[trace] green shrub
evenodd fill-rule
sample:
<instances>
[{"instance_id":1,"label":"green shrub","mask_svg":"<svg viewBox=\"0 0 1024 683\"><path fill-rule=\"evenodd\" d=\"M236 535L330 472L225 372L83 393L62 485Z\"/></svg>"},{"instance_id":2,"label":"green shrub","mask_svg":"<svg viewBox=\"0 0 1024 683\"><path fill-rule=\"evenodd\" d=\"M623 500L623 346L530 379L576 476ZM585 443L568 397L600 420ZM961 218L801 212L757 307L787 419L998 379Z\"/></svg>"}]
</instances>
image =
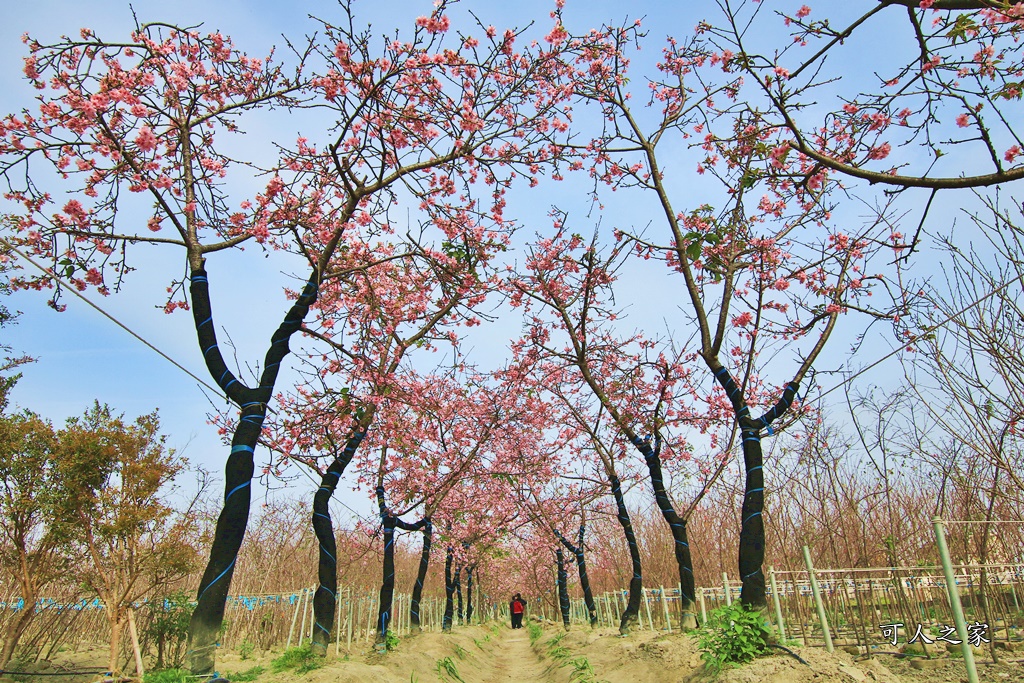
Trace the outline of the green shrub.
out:
<instances>
[{"instance_id":1,"label":"green shrub","mask_svg":"<svg viewBox=\"0 0 1024 683\"><path fill-rule=\"evenodd\" d=\"M531 644L535 643L543 634L543 629L539 624L531 623L527 625L529 637Z\"/></svg>"},{"instance_id":2,"label":"green shrub","mask_svg":"<svg viewBox=\"0 0 1024 683\"><path fill-rule=\"evenodd\" d=\"M702 655L708 669L717 672L726 664L735 664L746 663L767 652L767 646L769 633L765 627L763 614L756 610L749 610L737 601L732 604L715 609L708 616L707 623L698 631L698 640Z\"/></svg>"},{"instance_id":3,"label":"green shrub","mask_svg":"<svg viewBox=\"0 0 1024 683\"><path fill-rule=\"evenodd\" d=\"M162 669L166 667L170 670L180 667L184 663L189 625L193 608L190 596L182 590L168 595L159 596L150 601L146 606L151 616L148 625L141 634L146 641L155 644L157 652L157 669Z\"/></svg>"},{"instance_id":4,"label":"green shrub","mask_svg":"<svg viewBox=\"0 0 1024 683\"><path fill-rule=\"evenodd\" d=\"M396 649L400 641L400 640L396 633L392 630L388 630L385 637L385 646L387 651L392 651Z\"/></svg>"},{"instance_id":5,"label":"green shrub","mask_svg":"<svg viewBox=\"0 0 1024 683\"><path fill-rule=\"evenodd\" d=\"M272 660L271 665L272 672L279 673L291 669L295 669L297 674L301 674L322 667L322 659L312 652L310 642L301 646L288 649L280 656Z\"/></svg>"},{"instance_id":6,"label":"green shrub","mask_svg":"<svg viewBox=\"0 0 1024 683\"><path fill-rule=\"evenodd\" d=\"M240 658L244 661L248 659L255 652L255 643L245 638L239 646L239 652Z\"/></svg>"},{"instance_id":7,"label":"green shrub","mask_svg":"<svg viewBox=\"0 0 1024 683\"><path fill-rule=\"evenodd\" d=\"M190 683L190 672L186 670L174 668L175 669L162 669L150 671L145 673L143 679L144 683Z\"/></svg>"}]
</instances>

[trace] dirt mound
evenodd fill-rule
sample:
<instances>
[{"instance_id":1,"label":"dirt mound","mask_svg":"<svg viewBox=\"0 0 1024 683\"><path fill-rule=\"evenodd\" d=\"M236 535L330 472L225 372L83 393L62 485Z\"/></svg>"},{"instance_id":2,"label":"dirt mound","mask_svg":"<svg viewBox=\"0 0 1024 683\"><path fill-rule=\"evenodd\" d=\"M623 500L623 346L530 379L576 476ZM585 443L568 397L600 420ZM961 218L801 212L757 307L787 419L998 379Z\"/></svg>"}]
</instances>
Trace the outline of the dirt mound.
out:
<instances>
[{"instance_id":1,"label":"dirt mound","mask_svg":"<svg viewBox=\"0 0 1024 683\"><path fill-rule=\"evenodd\" d=\"M774 654L739 668L725 669L716 678L705 671L694 637L677 633L669 634L641 631L622 639L614 629L576 629L567 633L550 622L532 645L526 629L512 631L504 623L456 628L452 635L430 632L401 638L396 650L383 655L375 653L366 642L353 643L352 652L336 655L333 645L321 667L301 674L293 670L274 673L270 662L281 654L276 651L257 653L243 661L236 652L220 652L217 670L230 676L248 672L255 683L418 683L510 683L522 681L545 683L842 683L958 683L966 678L962 659L945 657L926 670L913 669L909 659L898 660L888 655L859 661L842 650L829 655L819 648L793 648L806 664L785 653ZM105 648L95 647L64 654L49 672L90 666L105 661ZM979 661L982 682L1024 682L1024 667L1014 661L990 666ZM94 677L65 679L81 683L98 680ZM29 680L53 682L53 678L40 676Z\"/></svg>"},{"instance_id":2,"label":"dirt mound","mask_svg":"<svg viewBox=\"0 0 1024 683\"><path fill-rule=\"evenodd\" d=\"M706 672L694 637L678 633L670 634L642 631L625 638L619 636L617 630L608 628L568 632L557 644L566 648L575 656L586 657L598 680L610 683L702 683L713 680L717 683L804 683L828 681L859 683L906 683L876 660L854 662L850 655L838 651L831 655L819 650L799 648L794 650L807 664L802 663L790 655L782 653L761 658L743 667L723 670L716 678ZM569 681L569 674L568 670L564 675L550 680ZM551 648L543 643L551 638L546 635L539 642L540 648Z\"/></svg>"}]
</instances>

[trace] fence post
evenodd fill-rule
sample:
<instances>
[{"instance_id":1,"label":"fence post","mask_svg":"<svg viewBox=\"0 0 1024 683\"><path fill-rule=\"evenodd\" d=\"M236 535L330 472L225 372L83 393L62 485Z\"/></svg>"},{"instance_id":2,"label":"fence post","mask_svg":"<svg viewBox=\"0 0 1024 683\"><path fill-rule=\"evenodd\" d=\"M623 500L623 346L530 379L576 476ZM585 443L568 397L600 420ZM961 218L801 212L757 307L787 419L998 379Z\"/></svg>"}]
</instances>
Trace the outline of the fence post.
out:
<instances>
[{"instance_id":1,"label":"fence post","mask_svg":"<svg viewBox=\"0 0 1024 683\"><path fill-rule=\"evenodd\" d=\"M726 605L728 606L732 604L732 601L728 581L727 573L724 571L722 575L723 579L724 596Z\"/></svg>"},{"instance_id":2,"label":"fence post","mask_svg":"<svg viewBox=\"0 0 1024 683\"><path fill-rule=\"evenodd\" d=\"M648 626L649 630L655 630L650 607L650 597L648 593L648 589L641 589L641 595L644 601L645 609L648 621Z\"/></svg>"},{"instance_id":3,"label":"fence post","mask_svg":"<svg viewBox=\"0 0 1024 683\"><path fill-rule=\"evenodd\" d=\"M335 603L336 616L335 635L336 639L335 648L335 653L336 657L340 655L341 618L342 606L339 602L336 592L334 601ZM341 594L341 591L337 592Z\"/></svg>"},{"instance_id":4,"label":"fence post","mask_svg":"<svg viewBox=\"0 0 1024 683\"><path fill-rule=\"evenodd\" d=\"M701 623L706 625L707 621L707 615L704 592L704 589L698 589L697 594L702 621Z\"/></svg>"},{"instance_id":5,"label":"fence post","mask_svg":"<svg viewBox=\"0 0 1024 683\"><path fill-rule=\"evenodd\" d=\"M834 649L830 633L828 620L821 597L820 591L814 570L808 546L804 544L803 552L819 619L823 630L826 651L832 653Z\"/></svg>"},{"instance_id":6,"label":"fence post","mask_svg":"<svg viewBox=\"0 0 1024 683\"><path fill-rule=\"evenodd\" d=\"M296 608L293 614L293 618L290 625L288 640L286 645L286 649L291 647L291 643L298 615L302 605L302 601L305 595L305 588L303 588L301 592L297 595L296 604Z\"/></svg>"},{"instance_id":7,"label":"fence post","mask_svg":"<svg viewBox=\"0 0 1024 683\"><path fill-rule=\"evenodd\" d=\"M353 623L354 609L352 588L347 588L347 621L346 630L347 652L351 652L351 647L353 632Z\"/></svg>"},{"instance_id":8,"label":"fence post","mask_svg":"<svg viewBox=\"0 0 1024 683\"><path fill-rule=\"evenodd\" d=\"M664 587L659 587L661 597L661 601L663 609L667 632L672 634L672 628L668 606Z\"/></svg>"},{"instance_id":9,"label":"fence post","mask_svg":"<svg viewBox=\"0 0 1024 683\"><path fill-rule=\"evenodd\" d=\"M775 575L774 568L770 566L769 571L770 582L772 593L774 606L776 613L778 627L779 631L780 640L786 640L785 626L778 588Z\"/></svg>"},{"instance_id":10,"label":"fence post","mask_svg":"<svg viewBox=\"0 0 1024 683\"><path fill-rule=\"evenodd\" d=\"M933 516L933 524L938 548L943 568L948 595L958 635L961 641L962 650L969 683L978 683L979 679L973 655L972 647L968 639L967 627L948 549L945 538L943 523L939 516Z\"/></svg>"}]
</instances>

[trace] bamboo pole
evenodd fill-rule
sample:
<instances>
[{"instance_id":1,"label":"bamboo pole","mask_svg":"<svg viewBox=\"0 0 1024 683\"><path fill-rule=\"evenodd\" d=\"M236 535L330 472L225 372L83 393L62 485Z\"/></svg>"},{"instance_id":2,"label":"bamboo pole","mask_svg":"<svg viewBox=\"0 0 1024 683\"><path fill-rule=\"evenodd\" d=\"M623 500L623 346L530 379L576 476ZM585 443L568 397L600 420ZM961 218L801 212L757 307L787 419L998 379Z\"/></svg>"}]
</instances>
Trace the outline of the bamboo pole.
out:
<instances>
[{"instance_id":1,"label":"bamboo pole","mask_svg":"<svg viewBox=\"0 0 1024 683\"><path fill-rule=\"evenodd\" d=\"M335 607L336 617L335 632L336 642L335 653L336 657L340 655L341 620L342 605L339 604L336 592L335 599Z\"/></svg>"},{"instance_id":2,"label":"bamboo pole","mask_svg":"<svg viewBox=\"0 0 1024 683\"><path fill-rule=\"evenodd\" d=\"M947 545L942 520L937 516L933 516L933 524L938 548L943 568L949 600L952 610L962 650L969 683L978 683L979 679L973 655L973 651L968 639L967 627Z\"/></svg>"},{"instance_id":3,"label":"bamboo pole","mask_svg":"<svg viewBox=\"0 0 1024 683\"><path fill-rule=\"evenodd\" d=\"M722 576L723 578L723 583L725 602L727 606L732 604L732 602L728 580L727 572L723 572Z\"/></svg>"},{"instance_id":4,"label":"bamboo pole","mask_svg":"<svg viewBox=\"0 0 1024 683\"><path fill-rule=\"evenodd\" d=\"M142 657L139 644L138 633L135 622L134 615L134 610L129 606L127 612L128 623L135 662L137 674L141 680L144 676L144 670Z\"/></svg>"},{"instance_id":5,"label":"bamboo pole","mask_svg":"<svg viewBox=\"0 0 1024 683\"><path fill-rule=\"evenodd\" d=\"M805 562L810 579L811 587L819 618L823 631L826 652L832 653L834 650L829 628L829 624L821 596L816 576L814 570L808 546L804 545L803 551Z\"/></svg>"},{"instance_id":6,"label":"bamboo pole","mask_svg":"<svg viewBox=\"0 0 1024 683\"><path fill-rule=\"evenodd\" d=\"M672 626L670 620L668 606L664 588L660 586L661 602L663 609L666 627L668 633L672 633Z\"/></svg>"},{"instance_id":7,"label":"bamboo pole","mask_svg":"<svg viewBox=\"0 0 1024 683\"><path fill-rule=\"evenodd\" d=\"M769 567L769 576L772 593L774 607L775 609L780 640L786 640L786 636L785 625L775 573L773 567Z\"/></svg>"},{"instance_id":8,"label":"bamboo pole","mask_svg":"<svg viewBox=\"0 0 1024 683\"><path fill-rule=\"evenodd\" d=\"M644 601L645 609L647 617L648 623L648 629L653 631L655 629L651 613L650 604L650 598L648 590L642 590L642 594Z\"/></svg>"},{"instance_id":9,"label":"bamboo pole","mask_svg":"<svg viewBox=\"0 0 1024 683\"><path fill-rule=\"evenodd\" d=\"M347 636L347 651L351 652L351 647L353 631L353 615L354 607L353 603L352 588L345 589L348 597L347 604L347 622L346 626Z\"/></svg>"},{"instance_id":10,"label":"bamboo pole","mask_svg":"<svg viewBox=\"0 0 1024 683\"><path fill-rule=\"evenodd\" d=\"M296 606L291 623L289 634L286 646L286 649L290 648L298 615L300 611L302 602L305 595L305 589L304 587L297 597L296 602Z\"/></svg>"}]
</instances>

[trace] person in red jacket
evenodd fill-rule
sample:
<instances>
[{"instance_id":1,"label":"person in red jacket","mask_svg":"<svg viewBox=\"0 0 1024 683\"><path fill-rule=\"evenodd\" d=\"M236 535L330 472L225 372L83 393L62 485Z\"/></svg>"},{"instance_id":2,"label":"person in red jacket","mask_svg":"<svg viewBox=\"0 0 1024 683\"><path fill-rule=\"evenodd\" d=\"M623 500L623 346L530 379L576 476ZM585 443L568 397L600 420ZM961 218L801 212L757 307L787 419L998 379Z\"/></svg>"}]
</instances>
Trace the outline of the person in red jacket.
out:
<instances>
[{"instance_id":1,"label":"person in red jacket","mask_svg":"<svg viewBox=\"0 0 1024 683\"><path fill-rule=\"evenodd\" d=\"M510 603L511 625L512 629L518 629L522 628L526 602L522 598L517 592Z\"/></svg>"}]
</instances>

